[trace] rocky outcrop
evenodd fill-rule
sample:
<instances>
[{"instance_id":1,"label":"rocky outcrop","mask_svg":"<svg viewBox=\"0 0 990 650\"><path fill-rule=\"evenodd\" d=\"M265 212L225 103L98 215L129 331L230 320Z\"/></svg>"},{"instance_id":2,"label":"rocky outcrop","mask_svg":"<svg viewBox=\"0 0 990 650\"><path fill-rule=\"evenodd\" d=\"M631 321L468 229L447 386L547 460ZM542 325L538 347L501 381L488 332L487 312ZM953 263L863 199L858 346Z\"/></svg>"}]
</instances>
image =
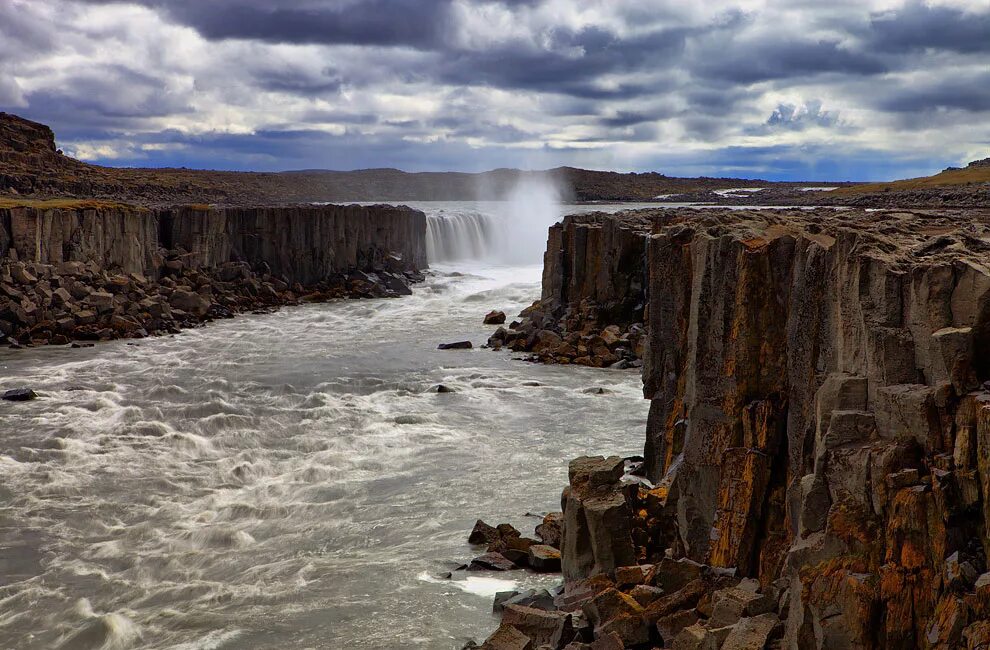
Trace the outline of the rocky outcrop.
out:
<instances>
[{"instance_id":1,"label":"rocky outcrop","mask_svg":"<svg viewBox=\"0 0 990 650\"><path fill-rule=\"evenodd\" d=\"M282 208L232 208L186 207L155 210L112 204L61 201L0 209L0 334L15 343L67 343L74 339L95 340L166 332L242 311L344 296L386 296L408 294L408 285L425 266L425 215L409 208L386 206L294 206Z\"/></svg>"},{"instance_id":2,"label":"rocky outcrop","mask_svg":"<svg viewBox=\"0 0 990 650\"><path fill-rule=\"evenodd\" d=\"M630 213L618 219L604 213L569 216L550 228L545 256L541 299L522 312L522 321L496 331L488 343L493 347L533 352L531 358L546 363L571 363L599 367L615 365L621 367L638 366L645 342L643 325L646 301L646 242L656 216Z\"/></svg>"},{"instance_id":3,"label":"rocky outcrop","mask_svg":"<svg viewBox=\"0 0 990 650\"><path fill-rule=\"evenodd\" d=\"M651 402L645 454L645 479L631 484L613 459L580 459L564 496L562 559L567 588L556 606L581 608L588 620L582 641L605 647L766 648L984 648L989 643L990 579L986 557L990 546L990 332L990 212L679 211L656 216L647 248L648 296L644 389Z\"/></svg>"}]
</instances>

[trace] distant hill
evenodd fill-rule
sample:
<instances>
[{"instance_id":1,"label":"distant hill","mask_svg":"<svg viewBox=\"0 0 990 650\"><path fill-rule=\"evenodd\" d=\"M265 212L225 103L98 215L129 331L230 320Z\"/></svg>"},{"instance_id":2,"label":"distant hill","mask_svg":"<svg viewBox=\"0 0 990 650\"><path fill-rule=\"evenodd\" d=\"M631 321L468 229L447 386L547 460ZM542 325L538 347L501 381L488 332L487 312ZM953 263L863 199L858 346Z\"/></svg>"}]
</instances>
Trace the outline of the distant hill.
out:
<instances>
[{"instance_id":1,"label":"distant hill","mask_svg":"<svg viewBox=\"0 0 990 650\"><path fill-rule=\"evenodd\" d=\"M8 113L0 113L0 193L42 197L81 197L120 200L144 204L161 204L181 202L227 204L269 204L311 202L366 201L467 200L501 198L524 177L555 182L567 199L582 201L650 201L664 195L681 195L718 201L715 190L743 187L765 187L796 192L797 183L775 183L757 179L710 178L676 178L657 173L621 173L564 167L543 171L500 169L482 173L438 172L409 173L394 169L371 169L352 171L305 170L275 173L235 172L165 168L113 168L88 164L65 156L56 148L54 132L48 127Z\"/></svg>"},{"instance_id":2,"label":"distant hill","mask_svg":"<svg viewBox=\"0 0 990 650\"><path fill-rule=\"evenodd\" d=\"M990 207L990 158L970 162L965 168L950 168L930 176L880 183L861 184L842 188L833 192L835 201L853 205L866 205L878 207L895 207L909 205L929 206Z\"/></svg>"}]
</instances>

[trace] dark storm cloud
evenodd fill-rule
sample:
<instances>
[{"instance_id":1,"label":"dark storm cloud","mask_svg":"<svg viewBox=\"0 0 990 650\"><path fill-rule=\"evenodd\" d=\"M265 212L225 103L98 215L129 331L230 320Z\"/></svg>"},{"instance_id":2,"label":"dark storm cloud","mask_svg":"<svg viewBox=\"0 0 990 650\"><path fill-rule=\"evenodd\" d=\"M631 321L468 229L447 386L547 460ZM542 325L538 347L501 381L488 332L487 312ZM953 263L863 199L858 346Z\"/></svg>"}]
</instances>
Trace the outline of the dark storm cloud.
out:
<instances>
[{"instance_id":1,"label":"dark storm cloud","mask_svg":"<svg viewBox=\"0 0 990 650\"><path fill-rule=\"evenodd\" d=\"M728 82L749 84L771 80L781 80L829 73L843 75L877 75L888 71L888 65L871 53L849 49L837 41L804 39L788 37L780 40L768 40L764 38L751 41L710 43L704 53L693 62L693 70L701 76Z\"/></svg>"},{"instance_id":2,"label":"dark storm cloud","mask_svg":"<svg viewBox=\"0 0 990 650\"><path fill-rule=\"evenodd\" d=\"M875 106L884 112L901 113L925 113L941 110L975 112L990 112L990 67L987 72L981 75L961 76L935 80L927 83L920 81L891 88L878 95L875 101Z\"/></svg>"},{"instance_id":3,"label":"dark storm cloud","mask_svg":"<svg viewBox=\"0 0 990 650\"><path fill-rule=\"evenodd\" d=\"M603 84L604 76L641 73L680 57L690 30L680 28L655 30L632 37L623 37L597 26L579 30L555 29L544 47L537 48L513 42L480 52L452 52L439 63L438 76L444 83L486 85L502 88L561 93L587 99L618 99L636 97L661 91L664 85L645 81L626 81Z\"/></svg>"},{"instance_id":4,"label":"dark storm cloud","mask_svg":"<svg viewBox=\"0 0 990 650\"><path fill-rule=\"evenodd\" d=\"M932 49L963 53L990 53L990 5L984 4L981 11L964 11L955 7L933 6L913 0L902 7L872 16L870 23L869 47L886 52L900 52Z\"/></svg>"},{"instance_id":5,"label":"dark storm cloud","mask_svg":"<svg viewBox=\"0 0 990 650\"><path fill-rule=\"evenodd\" d=\"M208 39L241 39L280 43L356 44L363 45L433 47L442 41L449 28L450 0L331 0L322 2L311 0L285 0L278 2L255 0L137 0L140 4L159 10L177 22L193 28ZM119 4L122 0L82 0L91 4Z\"/></svg>"},{"instance_id":6,"label":"dark storm cloud","mask_svg":"<svg viewBox=\"0 0 990 650\"><path fill-rule=\"evenodd\" d=\"M176 164L256 168L377 166L374 162L413 169L513 164L513 151L526 156L544 145L543 160L559 164L653 164L642 152L655 149L724 150L737 143L800 141L810 147L830 136L837 151L875 151L879 127L893 150L912 147L912 133L938 125L941 142L966 152L990 138L990 81L984 67L990 47L990 4L974 0L969 10L912 0L878 13L879 0L834 4L769 2L744 9L732 0L682 4L673 0L611 0L607 2L509 0L0 0L0 108L53 124L61 139L120 162ZM719 164L766 170L780 177L799 173L806 150L796 147L782 151L745 146L726 156L692 154L696 164L669 158L682 171ZM794 161L791 167L771 164L775 153ZM829 110L809 99L822 96Z\"/></svg>"}]
</instances>

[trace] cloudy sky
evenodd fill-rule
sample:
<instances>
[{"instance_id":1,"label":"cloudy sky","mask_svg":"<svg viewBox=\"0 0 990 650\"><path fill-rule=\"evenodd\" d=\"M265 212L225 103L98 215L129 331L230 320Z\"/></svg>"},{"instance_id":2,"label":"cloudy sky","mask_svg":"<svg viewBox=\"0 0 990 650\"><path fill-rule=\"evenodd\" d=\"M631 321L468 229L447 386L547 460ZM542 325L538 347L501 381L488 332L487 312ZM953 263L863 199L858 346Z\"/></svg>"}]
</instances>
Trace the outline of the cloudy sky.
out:
<instances>
[{"instance_id":1,"label":"cloudy sky","mask_svg":"<svg viewBox=\"0 0 990 650\"><path fill-rule=\"evenodd\" d=\"M626 171L655 170L674 175L726 175L786 179L881 179L918 175L990 155L990 0L791 0L787 1L575 0L0 0L0 109L52 125L65 152L100 164L269 170L315 168L397 167L408 170L481 170L497 167L547 168L559 165Z\"/></svg>"}]
</instances>

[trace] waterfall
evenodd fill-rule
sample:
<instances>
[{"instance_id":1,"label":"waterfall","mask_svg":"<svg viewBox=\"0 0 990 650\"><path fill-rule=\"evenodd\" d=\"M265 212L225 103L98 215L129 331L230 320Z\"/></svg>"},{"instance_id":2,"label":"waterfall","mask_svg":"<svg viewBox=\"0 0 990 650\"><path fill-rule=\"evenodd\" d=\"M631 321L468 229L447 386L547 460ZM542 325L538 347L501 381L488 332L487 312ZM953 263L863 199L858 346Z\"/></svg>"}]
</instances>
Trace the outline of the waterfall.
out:
<instances>
[{"instance_id":1,"label":"waterfall","mask_svg":"<svg viewBox=\"0 0 990 650\"><path fill-rule=\"evenodd\" d=\"M435 209L427 211L427 259L432 263L476 260L498 264L521 265L540 264L546 247L548 228L561 217L558 189L544 178L528 178L520 181L508 192L503 200L479 202L472 208Z\"/></svg>"},{"instance_id":2,"label":"waterfall","mask_svg":"<svg viewBox=\"0 0 990 650\"><path fill-rule=\"evenodd\" d=\"M502 238L496 218L476 211L451 212L441 211L437 214L430 214L427 218L427 258L429 262L446 262L464 260L479 260L493 257L496 253Z\"/></svg>"}]
</instances>

